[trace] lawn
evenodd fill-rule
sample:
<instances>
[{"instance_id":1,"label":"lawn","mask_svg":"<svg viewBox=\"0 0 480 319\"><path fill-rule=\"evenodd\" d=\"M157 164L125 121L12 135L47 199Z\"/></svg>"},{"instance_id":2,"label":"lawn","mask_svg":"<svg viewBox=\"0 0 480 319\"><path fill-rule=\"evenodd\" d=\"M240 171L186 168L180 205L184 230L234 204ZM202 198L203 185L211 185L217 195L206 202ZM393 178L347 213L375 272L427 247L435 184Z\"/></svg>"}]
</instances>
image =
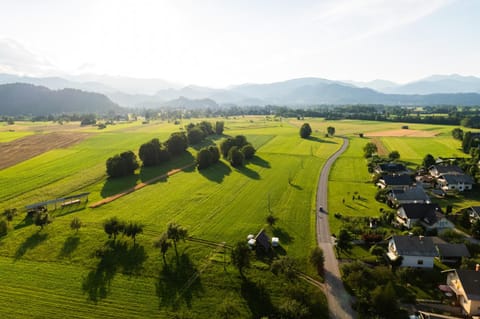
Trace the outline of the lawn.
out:
<instances>
[{"instance_id":1,"label":"lawn","mask_svg":"<svg viewBox=\"0 0 480 319\"><path fill-rule=\"evenodd\" d=\"M334 163L329 177L328 202L330 229L333 234L337 234L342 226L342 219L336 218L333 214L338 213L344 216L360 217L367 216L375 217L380 215L380 208L389 208L384 204L380 203L375 200L375 195L377 191L377 187L373 184L371 177L367 169L367 162L363 155L363 146L367 143L368 139L352 137L347 151Z\"/></svg>"},{"instance_id":2,"label":"lawn","mask_svg":"<svg viewBox=\"0 0 480 319\"><path fill-rule=\"evenodd\" d=\"M10 233L0 240L0 279L3 285L1 295L11 317L170 317L174 312L194 314L199 318L211 317L225 297L239 309L239 318L260 317L265 309L277 308L284 299L286 281L268 271L268 259L259 258L247 272L247 282L241 280L236 269L229 265L225 271L223 265L223 252L191 242L179 243L180 262L178 267L173 249L167 253L168 267L164 266L160 254L151 244L164 230L168 222L175 221L186 227L192 236L230 245L264 228L270 236L279 236L282 247L277 254L286 254L297 259L301 270L314 274L307 261L308 254L315 245L315 195L319 172L327 157L340 147L341 140L336 138L301 140L295 127L285 123L254 118L226 121L225 135L244 134L258 149L257 156L240 169L233 168L224 161L200 172L195 169L188 169L96 209L87 208L77 211L53 212L54 222L41 231L27 221L23 212L13 219ZM175 162L158 168L139 169L135 176L109 181L105 175L105 161L108 156L129 149L136 151L141 144L154 137L165 140L173 129L180 127L169 124L150 123L145 125L125 124L99 131L83 142L67 149L53 150L2 171L0 199L5 207L21 207L34 202L85 191L90 192L89 204L176 167L193 162L197 148L192 148ZM116 263L111 265L104 256L107 239L101 222L112 216L141 222L145 227L144 233L138 236L136 247L130 240L121 237L112 254ZM84 225L76 235L68 226L73 217L79 217ZM269 210L279 219L272 228L265 224ZM320 308L316 314L325 313L325 300L316 295ZM189 287L183 288L197 271L199 276ZM24 295L31 290L33 298Z\"/></svg>"}]
</instances>

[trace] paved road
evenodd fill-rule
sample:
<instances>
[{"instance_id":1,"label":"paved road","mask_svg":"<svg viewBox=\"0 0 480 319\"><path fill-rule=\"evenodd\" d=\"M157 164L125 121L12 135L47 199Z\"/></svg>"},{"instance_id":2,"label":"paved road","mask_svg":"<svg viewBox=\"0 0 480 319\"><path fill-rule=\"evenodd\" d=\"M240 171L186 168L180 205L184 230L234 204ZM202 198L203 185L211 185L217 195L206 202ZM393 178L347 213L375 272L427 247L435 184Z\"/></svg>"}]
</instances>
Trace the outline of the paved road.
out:
<instances>
[{"instance_id":1,"label":"paved road","mask_svg":"<svg viewBox=\"0 0 480 319\"><path fill-rule=\"evenodd\" d=\"M348 139L344 138L344 142L341 148L327 160L322 170L318 185L317 194L317 242L324 252L325 258L324 270L325 268L325 291L329 308L330 318L335 319L343 319L356 318L356 314L351 307L351 298L344 288L343 283L341 279L338 262L335 256L328 221L327 190L329 173L332 165L335 161L347 148L349 143ZM322 212L318 211L320 207L324 208Z\"/></svg>"}]
</instances>

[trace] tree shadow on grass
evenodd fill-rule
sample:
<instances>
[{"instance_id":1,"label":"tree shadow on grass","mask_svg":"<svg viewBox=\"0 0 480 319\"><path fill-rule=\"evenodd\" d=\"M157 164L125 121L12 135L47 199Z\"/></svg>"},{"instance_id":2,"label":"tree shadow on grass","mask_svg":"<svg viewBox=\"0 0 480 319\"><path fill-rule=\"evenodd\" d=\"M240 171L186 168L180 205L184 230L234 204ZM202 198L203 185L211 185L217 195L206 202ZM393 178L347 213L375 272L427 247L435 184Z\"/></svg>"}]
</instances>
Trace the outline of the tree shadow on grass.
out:
<instances>
[{"instance_id":1,"label":"tree shadow on grass","mask_svg":"<svg viewBox=\"0 0 480 319\"><path fill-rule=\"evenodd\" d=\"M252 179L258 180L261 178L259 174L255 171L247 167L243 166L244 167L236 167L237 171Z\"/></svg>"},{"instance_id":2,"label":"tree shadow on grass","mask_svg":"<svg viewBox=\"0 0 480 319\"><path fill-rule=\"evenodd\" d=\"M139 274L143 267L143 263L148 258L143 246L136 245L128 246L126 242L118 242L109 241L105 247L97 250L95 254L100 260L95 269L90 271L87 276L83 278L82 287L83 292L87 294L87 299L95 303L107 297L110 291L111 282L117 272L132 275Z\"/></svg>"},{"instance_id":3,"label":"tree shadow on grass","mask_svg":"<svg viewBox=\"0 0 480 319\"><path fill-rule=\"evenodd\" d=\"M57 217L63 216L85 209L88 203L88 202L85 201L79 204L64 207L58 208L60 209L53 210L51 215Z\"/></svg>"},{"instance_id":4,"label":"tree shadow on grass","mask_svg":"<svg viewBox=\"0 0 480 319\"><path fill-rule=\"evenodd\" d=\"M288 244L294 241L294 237L293 237L286 231L283 228L279 227L274 227L272 230L273 235L274 237L278 237L280 241L280 243Z\"/></svg>"},{"instance_id":5,"label":"tree shadow on grass","mask_svg":"<svg viewBox=\"0 0 480 319\"><path fill-rule=\"evenodd\" d=\"M33 218L27 214L26 214L23 220L14 227L15 230L32 225L33 223Z\"/></svg>"},{"instance_id":6,"label":"tree shadow on grass","mask_svg":"<svg viewBox=\"0 0 480 319\"><path fill-rule=\"evenodd\" d=\"M260 282L261 283L255 283L246 279L242 281L241 288L241 295L245 300L252 314L252 318L260 318L266 316L270 316L275 313L275 309L273 305L269 294L264 284Z\"/></svg>"},{"instance_id":7,"label":"tree shadow on grass","mask_svg":"<svg viewBox=\"0 0 480 319\"><path fill-rule=\"evenodd\" d=\"M254 156L249 162L255 165L265 168L271 168L271 166L269 162L257 156Z\"/></svg>"},{"instance_id":8,"label":"tree shadow on grass","mask_svg":"<svg viewBox=\"0 0 480 319\"><path fill-rule=\"evenodd\" d=\"M115 178L109 177L105 182L101 191L101 196L104 198L123 192L135 186L139 177L138 175L128 175L130 176L119 177Z\"/></svg>"},{"instance_id":9,"label":"tree shadow on grass","mask_svg":"<svg viewBox=\"0 0 480 319\"><path fill-rule=\"evenodd\" d=\"M62 258L70 256L73 252L78 247L80 240L80 238L76 235L72 236L70 236L66 239L62 248L59 254L59 257Z\"/></svg>"},{"instance_id":10,"label":"tree shadow on grass","mask_svg":"<svg viewBox=\"0 0 480 319\"><path fill-rule=\"evenodd\" d=\"M159 299L159 307L170 306L175 310L179 307L179 301L182 300L186 303L187 307L190 308L194 296L202 295L203 291L203 287L197 269L187 254L182 254L177 261L175 257L171 259L169 264L164 265L160 273L156 287L156 293Z\"/></svg>"},{"instance_id":11,"label":"tree shadow on grass","mask_svg":"<svg viewBox=\"0 0 480 319\"><path fill-rule=\"evenodd\" d=\"M231 168L222 161L219 161L219 162L205 169L203 169L199 170L199 173L206 178L212 181L219 183L223 182L225 176L229 176L231 172Z\"/></svg>"},{"instance_id":12,"label":"tree shadow on grass","mask_svg":"<svg viewBox=\"0 0 480 319\"><path fill-rule=\"evenodd\" d=\"M192 163L192 166L187 167L181 170L184 172L191 172L195 170L195 159L191 153L186 151L181 154L177 156L173 157L168 161L155 166L141 167L139 175L142 182L146 182L158 177L164 175L168 174L170 171L184 167ZM165 182L168 177L166 176L164 177L166 178L157 180L155 183L160 181Z\"/></svg>"},{"instance_id":13,"label":"tree shadow on grass","mask_svg":"<svg viewBox=\"0 0 480 319\"><path fill-rule=\"evenodd\" d=\"M44 241L45 241L49 234L36 232L35 233L26 239L17 249L17 250L15 254L15 260L17 260L23 256L29 249L33 249Z\"/></svg>"},{"instance_id":14,"label":"tree shadow on grass","mask_svg":"<svg viewBox=\"0 0 480 319\"><path fill-rule=\"evenodd\" d=\"M317 137L313 136L310 136L306 138L308 140L321 143L333 144L337 144L339 143L329 140L325 139L321 139Z\"/></svg>"},{"instance_id":15,"label":"tree shadow on grass","mask_svg":"<svg viewBox=\"0 0 480 319\"><path fill-rule=\"evenodd\" d=\"M289 183L290 186L298 190L304 190L302 189L304 188L299 185L293 183Z\"/></svg>"}]
</instances>

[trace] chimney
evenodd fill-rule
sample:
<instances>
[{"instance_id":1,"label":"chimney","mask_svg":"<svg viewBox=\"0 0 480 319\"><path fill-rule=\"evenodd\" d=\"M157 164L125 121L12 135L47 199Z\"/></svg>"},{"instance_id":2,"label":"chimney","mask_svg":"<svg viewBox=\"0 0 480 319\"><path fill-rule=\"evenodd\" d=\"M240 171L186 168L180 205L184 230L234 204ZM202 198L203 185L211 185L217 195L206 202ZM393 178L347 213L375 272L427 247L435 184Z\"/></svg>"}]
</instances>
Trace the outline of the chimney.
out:
<instances>
[{"instance_id":1,"label":"chimney","mask_svg":"<svg viewBox=\"0 0 480 319\"><path fill-rule=\"evenodd\" d=\"M476 272L480 271L480 264L476 264L475 269Z\"/></svg>"}]
</instances>

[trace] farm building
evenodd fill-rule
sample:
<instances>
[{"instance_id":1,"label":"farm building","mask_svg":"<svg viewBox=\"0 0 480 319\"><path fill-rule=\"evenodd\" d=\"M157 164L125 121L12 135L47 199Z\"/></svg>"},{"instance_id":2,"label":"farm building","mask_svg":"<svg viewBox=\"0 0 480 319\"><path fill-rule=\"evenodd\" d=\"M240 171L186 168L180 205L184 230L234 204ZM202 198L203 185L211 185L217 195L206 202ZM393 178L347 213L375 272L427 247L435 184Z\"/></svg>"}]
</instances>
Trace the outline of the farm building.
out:
<instances>
[{"instance_id":1,"label":"farm building","mask_svg":"<svg viewBox=\"0 0 480 319\"><path fill-rule=\"evenodd\" d=\"M88 197L90 193L82 193L80 194L74 195L66 197L54 199L46 201L40 202L25 206L26 212L47 211L54 211L58 209L63 209L71 207L79 206L88 202Z\"/></svg>"}]
</instances>

